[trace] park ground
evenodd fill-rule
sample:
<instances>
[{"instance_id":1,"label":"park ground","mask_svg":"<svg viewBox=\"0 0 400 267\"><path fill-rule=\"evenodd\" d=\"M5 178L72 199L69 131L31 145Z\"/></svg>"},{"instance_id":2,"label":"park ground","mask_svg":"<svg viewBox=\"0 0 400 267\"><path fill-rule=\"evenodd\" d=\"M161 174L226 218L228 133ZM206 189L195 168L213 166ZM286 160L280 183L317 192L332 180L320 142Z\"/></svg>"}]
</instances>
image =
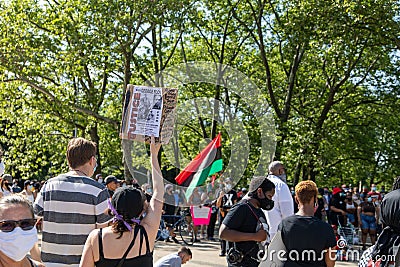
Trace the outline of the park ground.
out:
<instances>
[{"instance_id":1,"label":"park ground","mask_svg":"<svg viewBox=\"0 0 400 267\"><path fill-rule=\"evenodd\" d=\"M201 240L201 242L188 247L192 250L193 258L188 263L183 266L188 267L204 267L208 266L217 267L226 267L227 265L226 258L219 256L220 243L216 241L216 242ZM168 243L161 241L155 243L153 255L154 262L167 254L176 253L182 244ZM358 262L351 262L337 261L335 267L356 267ZM39 233L39 241L41 241L41 233Z\"/></svg>"},{"instance_id":2,"label":"park ground","mask_svg":"<svg viewBox=\"0 0 400 267\"><path fill-rule=\"evenodd\" d=\"M226 267L227 265L225 257L219 257L219 242L212 242L200 240L203 242L197 243L190 247L193 254L193 259L183 266L188 267L203 267L207 266L220 267ZM160 241L156 242L153 256L154 256L154 263L160 258L168 254L177 252L180 246L179 244L171 243L167 243ZM351 262L337 261L335 267L356 267L358 262Z\"/></svg>"}]
</instances>

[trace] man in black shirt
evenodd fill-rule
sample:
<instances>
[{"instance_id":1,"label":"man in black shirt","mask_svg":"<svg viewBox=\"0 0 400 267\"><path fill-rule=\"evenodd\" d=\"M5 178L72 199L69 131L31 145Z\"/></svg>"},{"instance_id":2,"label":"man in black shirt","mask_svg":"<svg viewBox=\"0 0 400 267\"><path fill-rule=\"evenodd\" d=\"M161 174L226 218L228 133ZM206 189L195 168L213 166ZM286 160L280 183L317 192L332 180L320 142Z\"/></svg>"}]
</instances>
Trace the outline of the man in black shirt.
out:
<instances>
[{"instance_id":1,"label":"man in black shirt","mask_svg":"<svg viewBox=\"0 0 400 267\"><path fill-rule=\"evenodd\" d=\"M254 177L251 181L248 195L237 204L232 207L223 221L220 228L219 235L221 239L234 242L232 247L230 247L227 253L228 267L251 266L259 266L259 242L263 242L267 239L268 231L268 227L264 213L261 209L269 210L273 208L274 202L271 200L275 192L275 185L268 178L264 177Z\"/></svg>"},{"instance_id":2,"label":"man in black shirt","mask_svg":"<svg viewBox=\"0 0 400 267\"><path fill-rule=\"evenodd\" d=\"M345 193L339 188L337 187L333 189L332 193L332 197L329 203L330 211L330 221L332 225L340 226L339 225L340 222L340 225L345 226L345 223L347 219L346 216L346 212Z\"/></svg>"}]
</instances>

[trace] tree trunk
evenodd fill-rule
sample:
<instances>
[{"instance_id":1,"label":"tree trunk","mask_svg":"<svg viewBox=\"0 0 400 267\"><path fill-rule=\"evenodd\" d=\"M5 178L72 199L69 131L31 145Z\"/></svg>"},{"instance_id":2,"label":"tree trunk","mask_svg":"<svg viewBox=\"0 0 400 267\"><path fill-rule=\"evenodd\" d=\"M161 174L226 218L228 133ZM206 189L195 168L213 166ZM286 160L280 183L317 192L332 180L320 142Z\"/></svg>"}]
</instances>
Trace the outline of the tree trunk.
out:
<instances>
[{"instance_id":1,"label":"tree trunk","mask_svg":"<svg viewBox=\"0 0 400 267\"><path fill-rule=\"evenodd\" d=\"M101 162L101 158L99 142L100 139L98 135L98 126L96 122L90 129L89 132L91 140L92 141L96 143L97 149L96 153L97 161L97 167L95 172L94 175L99 174L101 173L102 167Z\"/></svg>"}]
</instances>

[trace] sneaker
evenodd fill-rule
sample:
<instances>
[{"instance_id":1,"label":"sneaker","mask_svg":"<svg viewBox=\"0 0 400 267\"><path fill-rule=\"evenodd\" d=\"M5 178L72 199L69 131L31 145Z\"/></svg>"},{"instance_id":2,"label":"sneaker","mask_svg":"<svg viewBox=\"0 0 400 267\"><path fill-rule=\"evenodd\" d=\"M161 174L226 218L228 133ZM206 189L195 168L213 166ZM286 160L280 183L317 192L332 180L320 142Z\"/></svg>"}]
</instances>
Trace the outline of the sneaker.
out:
<instances>
[{"instance_id":1,"label":"sneaker","mask_svg":"<svg viewBox=\"0 0 400 267\"><path fill-rule=\"evenodd\" d=\"M206 238L210 241L216 241L215 238L211 237Z\"/></svg>"},{"instance_id":2,"label":"sneaker","mask_svg":"<svg viewBox=\"0 0 400 267\"><path fill-rule=\"evenodd\" d=\"M194 242L200 242L200 241L197 237L196 239L195 237Z\"/></svg>"},{"instance_id":3,"label":"sneaker","mask_svg":"<svg viewBox=\"0 0 400 267\"><path fill-rule=\"evenodd\" d=\"M168 238L163 241L166 242L171 243L172 241Z\"/></svg>"},{"instance_id":4,"label":"sneaker","mask_svg":"<svg viewBox=\"0 0 400 267\"><path fill-rule=\"evenodd\" d=\"M226 256L225 252L221 252L220 251L219 256L222 257Z\"/></svg>"},{"instance_id":5,"label":"sneaker","mask_svg":"<svg viewBox=\"0 0 400 267\"><path fill-rule=\"evenodd\" d=\"M180 244L180 242L175 238L177 237L172 237L172 239L176 244Z\"/></svg>"}]
</instances>

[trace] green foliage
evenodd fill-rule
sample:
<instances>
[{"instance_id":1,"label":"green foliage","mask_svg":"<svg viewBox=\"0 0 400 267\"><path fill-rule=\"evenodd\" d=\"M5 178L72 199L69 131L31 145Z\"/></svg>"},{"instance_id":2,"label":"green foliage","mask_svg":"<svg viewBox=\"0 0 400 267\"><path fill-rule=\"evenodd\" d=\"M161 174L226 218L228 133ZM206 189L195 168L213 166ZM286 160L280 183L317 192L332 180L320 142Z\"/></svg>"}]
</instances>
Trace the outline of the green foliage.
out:
<instances>
[{"instance_id":1,"label":"green foliage","mask_svg":"<svg viewBox=\"0 0 400 267\"><path fill-rule=\"evenodd\" d=\"M372 183L391 184L392 179L399 173L399 120L397 111L399 107L399 1L368 0L356 1L175 1L114 1L96 0L51 1L14 0L0 2L0 90L1 116L0 143L4 148L7 167L14 175L26 178L42 179L67 170L64 154L67 141L75 128L79 134L98 142L100 159L103 173L125 177L121 145L118 133L125 87L128 83L164 86L164 80L155 74L177 64L204 61L231 66L248 76L262 91L255 99L255 105L267 100L275 117L277 139L276 158L286 163L290 182L295 183L303 179L313 179L322 185ZM240 175L240 186L245 186L254 173L267 171L268 155L261 155L263 126L249 106L246 97L235 93L232 86L238 83L239 77L222 76L209 83L194 83L179 85L179 103L185 103L177 121L177 135L173 142L174 149L164 152L162 158L165 173L171 181L178 168L185 166L205 145L204 138L212 139L219 130L223 135L223 154L225 165L236 160L245 169ZM130 151L133 169L143 172L149 165L143 144L134 144ZM238 145L248 149L248 157L237 159L233 146ZM240 121L248 138L247 144L233 124L234 120ZM219 101L202 101L215 98ZM219 82L223 87L211 83Z\"/></svg>"}]
</instances>

